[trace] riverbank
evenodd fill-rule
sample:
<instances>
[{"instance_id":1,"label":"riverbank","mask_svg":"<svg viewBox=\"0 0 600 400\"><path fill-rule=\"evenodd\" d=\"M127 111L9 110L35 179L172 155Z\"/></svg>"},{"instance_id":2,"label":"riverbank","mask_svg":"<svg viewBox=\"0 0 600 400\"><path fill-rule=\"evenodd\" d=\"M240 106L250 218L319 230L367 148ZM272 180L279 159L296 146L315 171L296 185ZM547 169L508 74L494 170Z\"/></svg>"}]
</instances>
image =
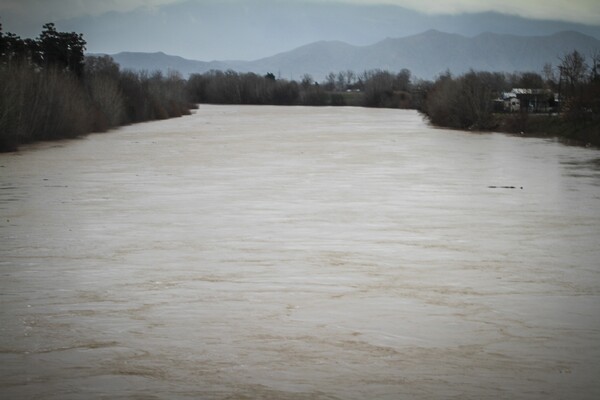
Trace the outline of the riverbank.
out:
<instances>
[{"instance_id":1,"label":"riverbank","mask_svg":"<svg viewBox=\"0 0 600 400\"><path fill-rule=\"evenodd\" d=\"M504 133L517 134L530 137L551 137L556 138L563 142L568 144L589 147L591 146L600 148L600 121L594 118L575 120L569 120L560 115L516 113L517 114L498 114L494 115L497 124L495 130Z\"/></svg>"}]
</instances>

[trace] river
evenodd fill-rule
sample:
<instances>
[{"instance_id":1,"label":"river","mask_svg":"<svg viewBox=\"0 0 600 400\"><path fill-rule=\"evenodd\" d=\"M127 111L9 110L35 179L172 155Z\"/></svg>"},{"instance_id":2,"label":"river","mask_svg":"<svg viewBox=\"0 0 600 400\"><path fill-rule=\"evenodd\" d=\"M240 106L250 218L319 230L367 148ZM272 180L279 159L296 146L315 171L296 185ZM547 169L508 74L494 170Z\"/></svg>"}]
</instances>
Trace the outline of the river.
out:
<instances>
[{"instance_id":1,"label":"river","mask_svg":"<svg viewBox=\"0 0 600 400\"><path fill-rule=\"evenodd\" d=\"M32 145L16 153L0 154L0 398L11 399L600 399L600 151L566 146L551 140L433 129L414 111L373 109L203 105L192 116L131 126L81 139Z\"/></svg>"}]
</instances>

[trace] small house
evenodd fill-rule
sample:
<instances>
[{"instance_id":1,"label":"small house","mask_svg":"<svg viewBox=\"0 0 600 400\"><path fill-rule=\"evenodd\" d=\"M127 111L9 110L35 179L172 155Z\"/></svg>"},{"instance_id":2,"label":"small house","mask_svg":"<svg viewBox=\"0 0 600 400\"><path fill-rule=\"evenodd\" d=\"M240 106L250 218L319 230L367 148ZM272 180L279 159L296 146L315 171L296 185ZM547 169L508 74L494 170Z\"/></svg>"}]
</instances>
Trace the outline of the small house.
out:
<instances>
[{"instance_id":1,"label":"small house","mask_svg":"<svg viewBox=\"0 0 600 400\"><path fill-rule=\"evenodd\" d=\"M521 108L520 101L516 94L512 93L513 92L503 93L503 99L504 111L507 112L516 112L520 111Z\"/></svg>"},{"instance_id":2,"label":"small house","mask_svg":"<svg viewBox=\"0 0 600 400\"><path fill-rule=\"evenodd\" d=\"M547 112L551 110L555 102L555 97L551 90L545 89L537 89L515 88L510 92L508 93L509 105L509 111L521 111L537 113L538 112Z\"/></svg>"}]
</instances>

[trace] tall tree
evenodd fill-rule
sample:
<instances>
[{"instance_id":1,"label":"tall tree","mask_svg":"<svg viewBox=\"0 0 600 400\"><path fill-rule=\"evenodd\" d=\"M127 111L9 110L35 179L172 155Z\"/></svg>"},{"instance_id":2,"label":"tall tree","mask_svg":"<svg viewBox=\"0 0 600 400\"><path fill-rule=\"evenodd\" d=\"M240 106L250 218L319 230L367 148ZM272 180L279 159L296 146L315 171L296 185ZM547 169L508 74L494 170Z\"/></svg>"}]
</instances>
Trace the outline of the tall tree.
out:
<instances>
[{"instance_id":1,"label":"tall tree","mask_svg":"<svg viewBox=\"0 0 600 400\"><path fill-rule=\"evenodd\" d=\"M561 93L563 108L567 117L574 119L580 119L585 117L585 111L588 101L585 91L585 85L587 76L588 66L584 57L576 49L571 53L567 54L562 58L559 66L561 86Z\"/></svg>"},{"instance_id":2,"label":"tall tree","mask_svg":"<svg viewBox=\"0 0 600 400\"><path fill-rule=\"evenodd\" d=\"M43 26L43 30L37 40L39 48L34 61L46 68L51 67L55 67L61 69L67 69L74 73L81 78L84 68L85 58L84 54L86 42L83 38L82 34L63 32L58 32L53 23L48 23Z\"/></svg>"},{"instance_id":3,"label":"tall tree","mask_svg":"<svg viewBox=\"0 0 600 400\"><path fill-rule=\"evenodd\" d=\"M576 49L571 53L567 54L562 58L560 59L561 63L559 67L561 77L565 82L568 88L572 90L581 83L583 83L588 67L585 60L584 56L580 54Z\"/></svg>"}]
</instances>

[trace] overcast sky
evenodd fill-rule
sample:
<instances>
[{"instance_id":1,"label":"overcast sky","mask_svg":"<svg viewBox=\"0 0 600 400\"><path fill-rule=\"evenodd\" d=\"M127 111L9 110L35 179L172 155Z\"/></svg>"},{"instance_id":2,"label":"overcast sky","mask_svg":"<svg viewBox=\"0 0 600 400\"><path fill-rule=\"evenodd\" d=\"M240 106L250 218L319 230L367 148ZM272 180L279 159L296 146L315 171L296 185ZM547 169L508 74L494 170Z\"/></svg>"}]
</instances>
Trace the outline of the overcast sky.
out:
<instances>
[{"instance_id":1,"label":"overcast sky","mask_svg":"<svg viewBox=\"0 0 600 400\"><path fill-rule=\"evenodd\" d=\"M596 0L315 0L311 2L342 2L358 4L391 4L427 13L446 13L451 14L469 12L494 11L538 19L551 19L600 25L600 1ZM0 11L3 15L7 11L29 22L35 18L40 22L51 20L58 20L86 15L99 15L110 11L125 12L141 7L157 8L164 5L186 0L0 0ZM226 1L236 1L247 4L257 3L262 0L221 0ZM197 3L202 3L206 0L196 0ZM286 0L279 0L284 4Z\"/></svg>"},{"instance_id":2,"label":"overcast sky","mask_svg":"<svg viewBox=\"0 0 600 400\"><path fill-rule=\"evenodd\" d=\"M396 37L419 33L431 28L462 34L476 34L487 27L496 33L537 34L549 34L554 29L576 29L592 35L600 31L600 0L304 0L0 0L0 21L5 31L13 32L23 37L36 37L45 22L56 22L58 29L81 32L88 42L88 51L112 53L123 51L161 51L190 58L206 60L227 58L250 59L267 56L318 40L341 40L358 45L369 44L387 37ZM462 18L467 14L490 12L503 13L504 17L479 22ZM515 16L536 20L515 25ZM555 24L541 26L539 21L551 21ZM580 29L576 24L585 24L589 29ZM523 31L528 24L532 26L531 32ZM384 9L376 5L398 6ZM558 26L555 21L564 21Z\"/></svg>"}]
</instances>

